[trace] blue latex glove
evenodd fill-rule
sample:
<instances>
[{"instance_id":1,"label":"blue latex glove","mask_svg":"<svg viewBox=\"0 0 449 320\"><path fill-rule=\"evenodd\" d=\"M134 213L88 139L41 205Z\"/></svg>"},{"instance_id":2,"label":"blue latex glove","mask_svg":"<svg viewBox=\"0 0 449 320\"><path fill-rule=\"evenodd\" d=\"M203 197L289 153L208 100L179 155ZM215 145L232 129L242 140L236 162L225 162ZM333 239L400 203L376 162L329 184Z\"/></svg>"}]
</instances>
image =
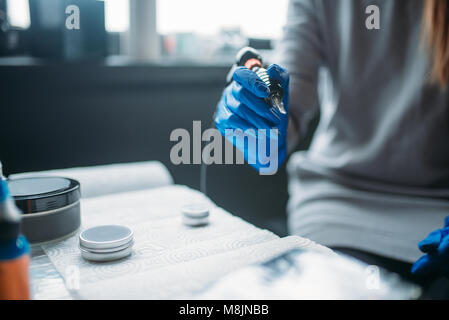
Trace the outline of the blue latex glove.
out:
<instances>
[{"instance_id":1,"label":"blue latex glove","mask_svg":"<svg viewBox=\"0 0 449 320\"><path fill-rule=\"evenodd\" d=\"M269 146L273 143L277 144L277 165L274 172L266 172L261 174L274 174L286 158L286 141L288 122L288 99L289 75L286 69L274 64L267 69L271 82L277 82L282 86L284 93L283 103L287 114L282 114L276 110L274 115L270 106L263 100L269 96L269 87L258 77L256 73L244 67L239 67L234 71L232 83L226 87L218 104L215 118L215 122L218 129L225 138L236 146L244 155L245 160L262 173L268 166L263 156L270 154L270 150ZM247 143L242 143L233 138L229 138L225 133L225 129L240 129L246 133L252 131L245 131L252 128L256 134L254 138L258 141L265 138L266 144L265 150L259 150L255 154L253 149L249 150ZM271 134L268 130L266 135L260 134L258 129L278 129L278 134Z\"/></svg>"},{"instance_id":2,"label":"blue latex glove","mask_svg":"<svg viewBox=\"0 0 449 320\"><path fill-rule=\"evenodd\" d=\"M412 273L419 275L441 275L449 277L449 215L445 220L445 227L432 232L423 240L418 245L419 249L426 254L416 261L412 267Z\"/></svg>"}]
</instances>

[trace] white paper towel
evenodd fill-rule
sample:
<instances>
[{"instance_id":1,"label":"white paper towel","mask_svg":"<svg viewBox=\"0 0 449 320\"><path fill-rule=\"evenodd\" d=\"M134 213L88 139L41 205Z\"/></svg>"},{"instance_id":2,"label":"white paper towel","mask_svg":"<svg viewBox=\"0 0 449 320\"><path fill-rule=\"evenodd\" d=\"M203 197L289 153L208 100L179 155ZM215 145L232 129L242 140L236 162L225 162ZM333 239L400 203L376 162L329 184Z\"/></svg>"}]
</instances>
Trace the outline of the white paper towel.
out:
<instances>
[{"instance_id":1,"label":"white paper towel","mask_svg":"<svg viewBox=\"0 0 449 320\"><path fill-rule=\"evenodd\" d=\"M79 252L77 235L59 243L42 247L60 274L66 278L66 270L76 268L79 272L79 290L71 291L74 298L91 299L175 299L188 297L229 272L246 265L263 261L292 248L308 248L327 252L331 251L308 240L297 237L289 237L281 239L271 232L256 227L214 205L209 199L202 194L186 187L173 185L166 187L118 194L87 199L82 199L82 229L102 224L120 224L129 226L134 230L135 244L132 256L126 259L113 262L99 263L88 262L82 259ZM191 202L201 202L210 206L210 223L207 227L193 228L184 226L181 221L180 207Z\"/></svg>"},{"instance_id":2,"label":"white paper towel","mask_svg":"<svg viewBox=\"0 0 449 320\"><path fill-rule=\"evenodd\" d=\"M173 179L165 166L161 163L157 161L147 161L145 162L127 163L65 169L14 174L9 176L10 179L30 177L31 176L60 176L74 179L80 182L82 197L87 198L100 196L110 194L159 187L173 184Z\"/></svg>"}]
</instances>

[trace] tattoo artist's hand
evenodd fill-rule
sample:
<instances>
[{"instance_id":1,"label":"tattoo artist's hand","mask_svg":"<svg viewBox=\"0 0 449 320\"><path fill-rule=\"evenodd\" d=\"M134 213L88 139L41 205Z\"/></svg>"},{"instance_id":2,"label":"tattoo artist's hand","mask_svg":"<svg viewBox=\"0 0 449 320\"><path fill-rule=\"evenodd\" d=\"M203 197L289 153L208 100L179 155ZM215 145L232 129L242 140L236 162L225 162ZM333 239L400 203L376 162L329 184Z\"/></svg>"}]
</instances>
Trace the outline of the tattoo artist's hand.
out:
<instances>
[{"instance_id":1,"label":"tattoo artist's hand","mask_svg":"<svg viewBox=\"0 0 449 320\"><path fill-rule=\"evenodd\" d=\"M270 93L268 86L262 81L256 73L244 67L239 67L234 71L232 83L226 87L218 104L215 119L216 126L221 133L226 139L234 144L244 155L245 159L256 169L264 168L264 164L260 163L260 155L269 154L270 150L267 142L266 149L255 152L254 148L249 150L248 143L241 143L240 139L229 138L224 130L229 129L235 130L239 129L247 133L253 131L257 142L259 138L266 139L271 144L276 142L278 151L276 170L286 158L286 141L288 122L288 97L289 75L286 69L274 64L267 69L271 81L275 81L279 83L283 89L284 93L283 103L287 114L282 114L276 110L274 114L271 108L264 99L268 97ZM259 129L265 129L269 136L261 135ZM270 133L269 129L278 129L278 135Z\"/></svg>"}]
</instances>

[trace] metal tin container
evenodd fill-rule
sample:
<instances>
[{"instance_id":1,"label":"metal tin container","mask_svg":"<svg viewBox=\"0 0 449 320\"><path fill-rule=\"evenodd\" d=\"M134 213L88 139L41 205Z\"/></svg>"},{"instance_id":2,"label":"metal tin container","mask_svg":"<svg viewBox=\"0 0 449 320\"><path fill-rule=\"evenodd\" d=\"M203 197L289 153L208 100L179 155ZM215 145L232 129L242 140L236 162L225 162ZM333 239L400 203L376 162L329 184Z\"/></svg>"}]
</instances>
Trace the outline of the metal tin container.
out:
<instances>
[{"instance_id":1,"label":"metal tin container","mask_svg":"<svg viewBox=\"0 0 449 320\"><path fill-rule=\"evenodd\" d=\"M116 260L129 256L132 252L132 248L134 243L133 236L133 231L129 228L125 226L115 225L104 225L90 228L82 232L79 236L79 247L83 258L92 261L100 262Z\"/></svg>"},{"instance_id":2,"label":"metal tin container","mask_svg":"<svg viewBox=\"0 0 449 320\"><path fill-rule=\"evenodd\" d=\"M60 240L72 234L78 230L81 224L80 209L80 185L78 181L72 179L60 177L28 177L30 178L9 179L8 183L11 193L17 205L23 213L21 230L30 243L34 244Z\"/></svg>"}]
</instances>

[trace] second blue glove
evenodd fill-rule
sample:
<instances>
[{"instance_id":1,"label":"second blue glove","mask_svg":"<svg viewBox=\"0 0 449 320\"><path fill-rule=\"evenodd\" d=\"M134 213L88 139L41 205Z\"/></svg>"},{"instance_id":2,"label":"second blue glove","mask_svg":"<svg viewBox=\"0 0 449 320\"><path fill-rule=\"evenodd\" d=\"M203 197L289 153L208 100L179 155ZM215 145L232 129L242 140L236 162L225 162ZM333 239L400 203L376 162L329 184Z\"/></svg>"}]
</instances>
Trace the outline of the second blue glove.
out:
<instances>
[{"instance_id":1,"label":"second blue glove","mask_svg":"<svg viewBox=\"0 0 449 320\"><path fill-rule=\"evenodd\" d=\"M425 254L415 262L412 268L412 273L419 275L427 275L431 274L449 277L449 217L447 217L445 221L445 227L432 232L423 240L418 245L419 249Z\"/></svg>"}]
</instances>

